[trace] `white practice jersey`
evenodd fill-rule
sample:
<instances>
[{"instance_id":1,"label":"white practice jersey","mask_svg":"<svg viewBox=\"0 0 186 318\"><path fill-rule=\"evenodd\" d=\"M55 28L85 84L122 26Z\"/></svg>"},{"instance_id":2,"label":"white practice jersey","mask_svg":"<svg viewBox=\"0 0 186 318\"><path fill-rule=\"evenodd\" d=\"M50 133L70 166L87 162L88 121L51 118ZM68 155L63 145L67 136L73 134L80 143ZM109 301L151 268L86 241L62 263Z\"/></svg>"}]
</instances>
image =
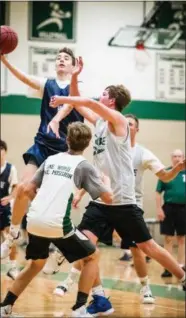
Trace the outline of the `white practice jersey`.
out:
<instances>
[{"instance_id":1,"label":"white practice jersey","mask_svg":"<svg viewBox=\"0 0 186 318\"><path fill-rule=\"evenodd\" d=\"M145 170L149 169L150 170L155 174L165 168L165 167L157 157L149 150L142 146L138 144L134 144L136 145L132 148L132 157L134 170L135 180L135 190L136 202L139 207L143 209L143 177Z\"/></svg>"},{"instance_id":2,"label":"white practice jersey","mask_svg":"<svg viewBox=\"0 0 186 318\"><path fill-rule=\"evenodd\" d=\"M100 172L105 174L110 178L112 191L114 196L112 205L121 205L134 204L136 203L135 196L135 181L132 162L131 150L130 133L128 127L128 132L126 137L115 136L113 133L111 133L108 127L108 122L103 120L104 119L99 119L96 124L95 130L94 143L94 165ZM99 199L97 202L102 203Z\"/></svg>"},{"instance_id":3,"label":"white practice jersey","mask_svg":"<svg viewBox=\"0 0 186 318\"><path fill-rule=\"evenodd\" d=\"M27 217L27 230L32 234L47 237L61 237L73 229L70 217L71 207L74 192L76 188L74 182L74 172L79 163L86 159L82 156L72 156L66 153L61 153L49 157L45 162L42 183L40 189L39 189L35 198L32 202Z\"/></svg>"}]
</instances>

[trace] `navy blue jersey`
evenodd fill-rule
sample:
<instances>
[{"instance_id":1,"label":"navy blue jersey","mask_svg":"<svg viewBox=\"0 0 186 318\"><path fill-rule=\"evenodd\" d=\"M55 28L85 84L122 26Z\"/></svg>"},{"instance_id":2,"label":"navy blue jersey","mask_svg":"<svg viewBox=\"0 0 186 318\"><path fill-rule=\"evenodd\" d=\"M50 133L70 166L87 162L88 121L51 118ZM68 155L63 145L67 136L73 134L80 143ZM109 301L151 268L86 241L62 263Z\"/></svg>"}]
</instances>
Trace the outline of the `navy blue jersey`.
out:
<instances>
[{"instance_id":1,"label":"navy blue jersey","mask_svg":"<svg viewBox=\"0 0 186 318\"><path fill-rule=\"evenodd\" d=\"M5 170L0 174L0 199L9 195L9 186L10 188L9 178L11 171L11 167L12 165L8 163L7 162ZM6 208L10 208L10 204L6 205L7 206L2 206L0 202L0 208L1 210Z\"/></svg>"},{"instance_id":2,"label":"navy blue jersey","mask_svg":"<svg viewBox=\"0 0 186 318\"><path fill-rule=\"evenodd\" d=\"M57 83L55 79L48 79L46 83L44 88L44 92L42 100L41 109L40 113L41 121L38 132L35 138L35 142L44 145L48 148L58 152L62 152L67 151L66 137L67 133L67 128L68 124L74 122L79 121L84 122L84 118L74 109L70 112L70 114L60 122L59 130L60 138L56 138L55 134L51 131L47 134L47 126L52 119L58 112L59 108L53 108L49 106L50 98L55 95L64 96L69 96L69 84L64 88L60 88Z\"/></svg>"}]
</instances>

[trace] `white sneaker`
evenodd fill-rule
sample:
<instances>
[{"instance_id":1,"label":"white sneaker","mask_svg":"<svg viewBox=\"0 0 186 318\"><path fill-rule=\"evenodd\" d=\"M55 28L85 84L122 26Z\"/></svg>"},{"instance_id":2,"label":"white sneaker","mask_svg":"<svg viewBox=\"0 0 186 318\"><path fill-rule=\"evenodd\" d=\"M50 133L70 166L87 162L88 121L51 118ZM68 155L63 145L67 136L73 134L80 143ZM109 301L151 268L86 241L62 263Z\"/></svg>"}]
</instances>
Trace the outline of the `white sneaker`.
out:
<instances>
[{"instance_id":1,"label":"white sneaker","mask_svg":"<svg viewBox=\"0 0 186 318\"><path fill-rule=\"evenodd\" d=\"M51 253L43 269L43 273L49 275L51 275L57 273L59 270L61 265L65 259L64 256L60 253L56 251L52 253Z\"/></svg>"},{"instance_id":2,"label":"white sneaker","mask_svg":"<svg viewBox=\"0 0 186 318\"><path fill-rule=\"evenodd\" d=\"M154 304L155 300L155 299L152 295L152 293L149 285L146 285L142 287L140 291L140 298L142 303L145 304Z\"/></svg>"},{"instance_id":3,"label":"white sneaker","mask_svg":"<svg viewBox=\"0 0 186 318\"><path fill-rule=\"evenodd\" d=\"M20 271L17 267L13 267L9 269L6 275L12 279L15 280L19 274L20 272Z\"/></svg>"},{"instance_id":4,"label":"white sneaker","mask_svg":"<svg viewBox=\"0 0 186 318\"><path fill-rule=\"evenodd\" d=\"M72 310L71 317L77 317L81 318L81 317L85 318L88 317L86 318L91 317L93 317L93 315L89 314L87 311L85 306L83 306L79 308L73 311Z\"/></svg>"},{"instance_id":5,"label":"white sneaker","mask_svg":"<svg viewBox=\"0 0 186 318\"><path fill-rule=\"evenodd\" d=\"M11 317L12 310L12 306L11 305L7 305L3 307L1 307L1 313L0 317L2 318L7 317Z\"/></svg>"},{"instance_id":6,"label":"white sneaker","mask_svg":"<svg viewBox=\"0 0 186 318\"><path fill-rule=\"evenodd\" d=\"M25 317L16 313L12 313L12 305L7 305L5 306L4 306L0 308L1 310L0 317L3 318L23 318Z\"/></svg>"},{"instance_id":7,"label":"white sneaker","mask_svg":"<svg viewBox=\"0 0 186 318\"><path fill-rule=\"evenodd\" d=\"M62 282L57 286L53 292L53 294L54 294L58 296L63 297L75 283L75 281L74 281L70 278L68 278Z\"/></svg>"}]
</instances>

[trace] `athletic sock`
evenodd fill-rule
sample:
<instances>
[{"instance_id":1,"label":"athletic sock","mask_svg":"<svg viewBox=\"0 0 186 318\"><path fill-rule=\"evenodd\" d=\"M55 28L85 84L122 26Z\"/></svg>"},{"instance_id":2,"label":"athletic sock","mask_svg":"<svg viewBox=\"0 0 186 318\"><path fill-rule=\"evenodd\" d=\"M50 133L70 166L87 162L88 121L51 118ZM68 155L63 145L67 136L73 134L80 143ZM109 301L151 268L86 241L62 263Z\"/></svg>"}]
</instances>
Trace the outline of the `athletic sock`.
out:
<instances>
[{"instance_id":1,"label":"athletic sock","mask_svg":"<svg viewBox=\"0 0 186 318\"><path fill-rule=\"evenodd\" d=\"M68 275L66 279L66 280L70 280L74 282L78 282L79 276L80 278L81 271L77 270L76 268L72 267L69 274Z\"/></svg>"},{"instance_id":2,"label":"athletic sock","mask_svg":"<svg viewBox=\"0 0 186 318\"><path fill-rule=\"evenodd\" d=\"M139 277L141 285L144 286L148 285L149 283L149 277L147 276L143 277L140 277L140 279Z\"/></svg>"},{"instance_id":3,"label":"athletic sock","mask_svg":"<svg viewBox=\"0 0 186 318\"><path fill-rule=\"evenodd\" d=\"M97 295L105 297L105 293L102 285L98 285L98 286L92 288L92 293L93 297L95 295Z\"/></svg>"},{"instance_id":4,"label":"athletic sock","mask_svg":"<svg viewBox=\"0 0 186 318\"><path fill-rule=\"evenodd\" d=\"M88 296L89 295L83 292L78 291L76 303L75 304L72 308L72 310L76 310L86 304Z\"/></svg>"},{"instance_id":5,"label":"athletic sock","mask_svg":"<svg viewBox=\"0 0 186 318\"><path fill-rule=\"evenodd\" d=\"M9 291L6 296L4 300L1 304L1 307L9 305L12 305L13 306L18 297L19 296L17 296L11 292Z\"/></svg>"}]
</instances>

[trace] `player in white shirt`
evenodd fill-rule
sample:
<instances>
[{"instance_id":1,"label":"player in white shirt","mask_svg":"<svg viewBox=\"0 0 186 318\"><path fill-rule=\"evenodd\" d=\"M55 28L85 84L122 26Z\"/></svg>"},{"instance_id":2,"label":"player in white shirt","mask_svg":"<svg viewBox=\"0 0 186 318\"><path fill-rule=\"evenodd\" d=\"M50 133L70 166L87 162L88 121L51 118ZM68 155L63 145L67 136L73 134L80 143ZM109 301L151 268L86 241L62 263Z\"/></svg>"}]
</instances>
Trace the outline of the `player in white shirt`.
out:
<instances>
[{"instance_id":1,"label":"player in white shirt","mask_svg":"<svg viewBox=\"0 0 186 318\"><path fill-rule=\"evenodd\" d=\"M1 169L0 174L0 236L4 236L5 240L9 231L11 215L11 205L16 193L17 189L18 180L16 167L6 161L7 153L7 143L0 139L0 144L1 156L0 165ZM16 261L16 247L17 246L13 245L11 251L8 264L9 269L7 274L10 278L15 279L19 272Z\"/></svg>"},{"instance_id":2,"label":"player in white shirt","mask_svg":"<svg viewBox=\"0 0 186 318\"><path fill-rule=\"evenodd\" d=\"M126 117L128 120L130 129L130 133L132 152L132 157L135 179L135 192L136 202L139 208L143 209L143 179L145 171L148 170L152 171L153 173L161 178L161 172L165 170L165 175L166 173L165 166L161 162L151 151L136 142L136 135L139 130L139 121L137 117L132 114L127 114ZM125 237L122 242L122 247L125 249L130 249L132 253L134 264L135 269L142 285L140 292L141 298L142 303L147 304L154 303L154 299L149 285L149 281L145 256L144 254L130 238ZM166 181L168 181L168 177L167 175Z\"/></svg>"},{"instance_id":3,"label":"player in white shirt","mask_svg":"<svg viewBox=\"0 0 186 318\"><path fill-rule=\"evenodd\" d=\"M184 289L186 288L185 273L179 266L172 256L159 246L152 238L150 234L143 218L143 211L136 205L135 192L135 181L133 169L129 126L127 120L120 112L130 103L130 93L121 85L116 86L112 85L106 88L100 98L99 102L86 98L79 97L77 84L78 75L81 71L83 67L82 59L79 59L71 79L71 94L75 96L66 97L54 96L51 100L50 107L57 107L62 103L72 104L76 109L95 126L94 149L94 165L105 174L109 176L114 197L112 205L106 205L99 200L90 203L84 215L79 227L89 238L95 245L104 234L104 230L112 225L123 240L127 235L135 241L138 247L146 254L160 263L166 265L182 283ZM88 312L93 315L108 314L112 313L113 309L109 301L104 295L100 279L98 274L94 287L98 293L93 295L94 300L88 308ZM174 178L185 165L185 160L169 173L169 178ZM167 173L163 170L156 174L166 181ZM81 264L76 264L77 268L81 268Z\"/></svg>"},{"instance_id":4,"label":"player in white shirt","mask_svg":"<svg viewBox=\"0 0 186 318\"><path fill-rule=\"evenodd\" d=\"M89 193L94 201L99 197L107 204L111 204L113 195L109 185L109 179L98 172L83 156L83 152L88 146L92 136L90 128L84 124L79 122L68 125L67 140L69 150L49 157L40 167L33 178L30 182L25 182L19 190L18 194L21 200L27 195L32 201L28 214L28 222L27 226L29 241L26 251L26 259L30 261L11 286L4 300L1 304L1 317L6 317L11 315L13 305L22 292L32 280L43 268L49 255L49 246L52 242L70 263L80 259L85 259L85 265L79 281L79 288L76 302L72 309L72 317L93 317L87 313L85 306L89 292L92 287L96 277L98 269L98 253L94 245L90 242L86 236L76 229L72 222L70 217L73 198L76 189L83 189ZM22 222L19 216L17 223Z\"/></svg>"},{"instance_id":5,"label":"player in white shirt","mask_svg":"<svg viewBox=\"0 0 186 318\"><path fill-rule=\"evenodd\" d=\"M64 96L68 96L70 92L70 79L75 63L75 57L72 50L68 48L62 48L57 55L54 67L56 71L56 78L39 78L25 73L18 69L8 61L4 55L1 55L1 61L14 76L19 80L30 87L35 93L35 97L41 98L41 106L40 115L41 121L38 130L34 139L34 144L22 155L25 163L25 167L22 174L21 182L31 179L39 166L46 160L48 156L67 151L66 136L68 123L79 121L83 122L83 117L75 110L70 110L66 106L68 105L61 105L54 110L49 105L50 97L56 94ZM24 200L20 204L18 196L16 196L14 205L12 211L12 219L16 218L14 211L14 207L18 204L20 208L17 213L18 213L23 217L28 209L29 201L25 196ZM5 258L9 249L7 239L1 247L1 258ZM59 132L56 137L54 124L58 123ZM61 112L65 119L61 121ZM21 184L17 187L21 186Z\"/></svg>"}]
</instances>

